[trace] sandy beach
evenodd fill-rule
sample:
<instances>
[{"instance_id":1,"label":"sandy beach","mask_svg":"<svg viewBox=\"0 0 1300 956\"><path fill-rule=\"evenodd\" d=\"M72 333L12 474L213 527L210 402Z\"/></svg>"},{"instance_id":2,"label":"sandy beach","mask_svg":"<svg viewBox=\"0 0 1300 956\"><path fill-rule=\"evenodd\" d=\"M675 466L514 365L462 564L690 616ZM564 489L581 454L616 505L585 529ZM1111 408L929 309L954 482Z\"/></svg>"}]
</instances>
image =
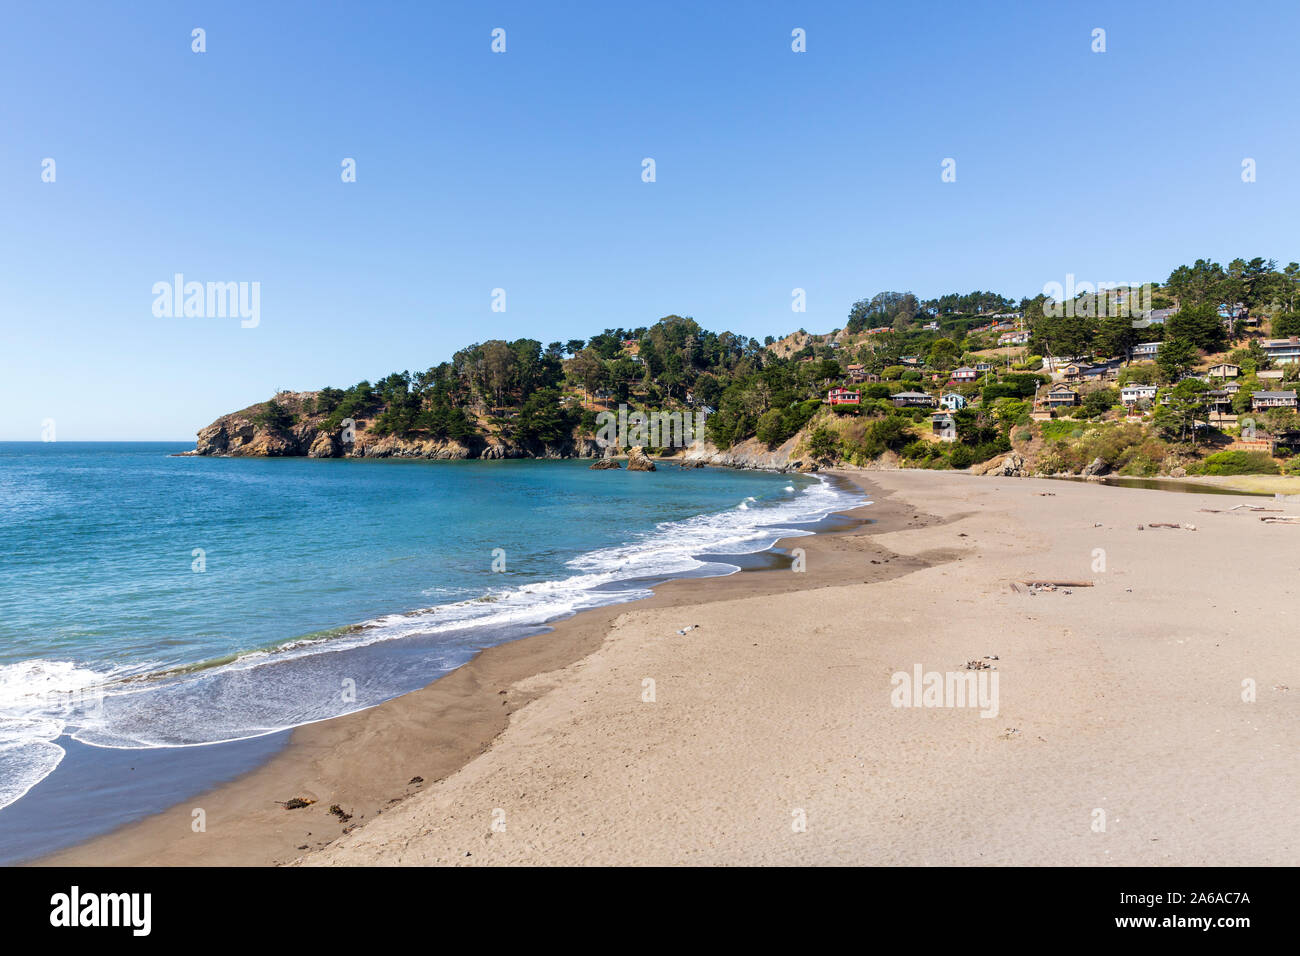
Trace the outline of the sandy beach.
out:
<instances>
[{"instance_id":1,"label":"sandy beach","mask_svg":"<svg viewBox=\"0 0 1300 956\"><path fill-rule=\"evenodd\" d=\"M40 862L67 864L479 865L484 864L773 864L1284 865L1299 861L1300 663L1288 609L1296 597L1300 526L1272 525L1235 506L1281 507L1268 498L1174 493L1040 479L986 478L951 472L871 471L844 475L870 491L875 503L853 514L872 523L781 543L804 551L804 567L667 583L648 600L581 613L541 635L491 649L431 686L361 713L297 729L284 753L241 779L161 814ZM988 666L974 675L997 683L996 716L973 706L894 707L895 673L965 673L973 660ZM1094 585L1032 590L1025 581L1060 581ZM294 796L316 801L297 811L279 805ZM192 830L193 809L204 809L206 830Z\"/></svg>"}]
</instances>

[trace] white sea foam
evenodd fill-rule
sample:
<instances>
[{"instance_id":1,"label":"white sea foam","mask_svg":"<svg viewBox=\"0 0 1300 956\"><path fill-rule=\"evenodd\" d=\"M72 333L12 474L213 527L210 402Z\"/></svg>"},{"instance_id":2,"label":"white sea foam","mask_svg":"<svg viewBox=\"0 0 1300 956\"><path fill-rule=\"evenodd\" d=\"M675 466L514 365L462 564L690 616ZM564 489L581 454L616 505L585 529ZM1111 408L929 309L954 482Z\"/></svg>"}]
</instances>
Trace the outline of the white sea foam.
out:
<instances>
[{"instance_id":1,"label":"white sea foam","mask_svg":"<svg viewBox=\"0 0 1300 956\"><path fill-rule=\"evenodd\" d=\"M125 671L104 672L61 661L29 661L0 668L0 807L17 799L56 768L64 753L55 741L64 734L93 746L128 749L201 745L264 735L374 705L402 690L400 678L407 678L408 690L427 682L429 673L453 669L484 645L497 642L506 630L536 629L548 622L588 608L645 596L654 580L691 574L726 574L738 569L720 556L764 551L781 538L812 533L799 527L861 502L861 497L822 480L763 502L751 496L729 510L660 524L622 544L585 553L566 562L573 575L512 587L410 613L385 615L333 633L243 655L232 662L193 672L124 682ZM358 676L358 657L346 653L369 645L404 639L422 641L417 680L384 663L357 681L353 700L340 695L340 686Z\"/></svg>"},{"instance_id":2,"label":"white sea foam","mask_svg":"<svg viewBox=\"0 0 1300 956\"><path fill-rule=\"evenodd\" d=\"M99 689L106 680L112 680L120 671L101 672L69 662L35 659L0 666L0 809L18 800L58 766L66 752L55 741L62 735L69 721L97 707L100 699Z\"/></svg>"}]
</instances>

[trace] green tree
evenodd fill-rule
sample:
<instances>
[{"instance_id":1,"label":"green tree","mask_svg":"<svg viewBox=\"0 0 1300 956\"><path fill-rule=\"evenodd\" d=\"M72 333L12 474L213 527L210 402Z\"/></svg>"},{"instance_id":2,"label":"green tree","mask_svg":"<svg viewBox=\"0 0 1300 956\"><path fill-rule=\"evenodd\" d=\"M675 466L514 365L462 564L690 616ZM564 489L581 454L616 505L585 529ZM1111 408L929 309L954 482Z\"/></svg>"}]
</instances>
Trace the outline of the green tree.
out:
<instances>
[{"instance_id":1,"label":"green tree","mask_svg":"<svg viewBox=\"0 0 1300 956\"><path fill-rule=\"evenodd\" d=\"M1185 340L1174 338L1163 342L1157 355L1156 363L1164 380L1171 383L1176 382L1199 361L1199 352L1193 344Z\"/></svg>"},{"instance_id":2,"label":"green tree","mask_svg":"<svg viewBox=\"0 0 1300 956\"><path fill-rule=\"evenodd\" d=\"M945 370L955 367L961 358L961 350L957 343L947 338L939 338L933 342L929 351L927 361L931 368Z\"/></svg>"},{"instance_id":3,"label":"green tree","mask_svg":"<svg viewBox=\"0 0 1300 956\"><path fill-rule=\"evenodd\" d=\"M1204 393L1210 390L1208 385L1196 379L1185 379L1170 389L1165 391L1162 402L1157 408L1154 418L1154 423L1164 436L1186 442L1189 437L1194 446L1197 440L1196 420L1206 416L1210 404Z\"/></svg>"},{"instance_id":4,"label":"green tree","mask_svg":"<svg viewBox=\"0 0 1300 956\"><path fill-rule=\"evenodd\" d=\"M1168 338L1185 340L1197 348L1207 351L1217 351L1223 347L1226 341L1226 329L1216 307L1207 302L1194 305L1185 306L1167 320L1166 333Z\"/></svg>"}]
</instances>

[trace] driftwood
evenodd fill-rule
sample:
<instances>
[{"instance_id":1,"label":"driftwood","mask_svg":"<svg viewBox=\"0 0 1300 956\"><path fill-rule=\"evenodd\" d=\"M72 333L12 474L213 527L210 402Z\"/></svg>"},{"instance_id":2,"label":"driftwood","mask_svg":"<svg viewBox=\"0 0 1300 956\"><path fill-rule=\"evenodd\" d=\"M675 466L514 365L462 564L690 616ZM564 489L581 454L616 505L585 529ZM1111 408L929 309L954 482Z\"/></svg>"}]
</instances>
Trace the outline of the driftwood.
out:
<instances>
[{"instance_id":1,"label":"driftwood","mask_svg":"<svg viewBox=\"0 0 1300 956\"><path fill-rule=\"evenodd\" d=\"M1270 523L1293 524L1300 524L1300 516L1294 515L1279 515L1277 516L1265 516L1260 518L1260 522Z\"/></svg>"},{"instance_id":2,"label":"driftwood","mask_svg":"<svg viewBox=\"0 0 1300 956\"><path fill-rule=\"evenodd\" d=\"M1015 593L1027 593L1032 596L1041 590L1050 592L1061 591L1066 594L1072 593L1071 589L1084 587L1088 588L1096 586L1093 581L1060 581L1031 580L1012 582L1010 586Z\"/></svg>"},{"instance_id":3,"label":"driftwood","mask_svg":"<svg viewBox=\"0 0 1300 956\"><path fill-rule=\"evenodd\" d=\"M1153 522L1146 525L1152 528L1163 528L1182 529L1192 531L1196 531L1197 527L1193 524L1166 523L1162 522Z\"/></svg>"},{"instance_id":4,"label":"driftwood","mask_svg":"<svg viewBox=\"0 0 1300 956\"><path fill-rule=\"evenodd\" d=\"M1202 513L1229 514L1241 512L1281 512L1283 509L1271 508L1266 508L1261 506L1245 505L1239 505L1226 510L1205 508L1198 509Z\"/></svg>"}]
</instances>

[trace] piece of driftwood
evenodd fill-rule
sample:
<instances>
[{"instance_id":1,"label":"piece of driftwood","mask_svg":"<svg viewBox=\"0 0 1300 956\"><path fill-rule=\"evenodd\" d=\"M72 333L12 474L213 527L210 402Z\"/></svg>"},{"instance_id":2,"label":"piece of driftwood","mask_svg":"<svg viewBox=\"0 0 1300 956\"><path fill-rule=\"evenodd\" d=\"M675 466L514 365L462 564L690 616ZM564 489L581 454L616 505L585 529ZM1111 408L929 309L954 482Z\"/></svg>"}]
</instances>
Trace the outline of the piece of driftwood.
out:
<instances>
[{"instance_id":1,"label":"piece of driftwood","mask_svg":"<svg viewBox=\"0 0 1300 956\"><path fill-rule=\"evenodd\" d=\"M1226 510L1205 508L1197 509L1203 513L1226 514L1230 514L1242 512L1281 512L1283 509L1265 508L1261 506L1239 505Z\"/></svg>"},{"instance_id":2,"label":"piece of driftwood","mask_svg":"<svg viewBox=\"0 0 1300 956\"><path fill-rule=\"evenodd\" d=\"M1264 516L1260 518L1260 522L1271 523L1294 524L1300 524L1300 516L1296 515L1279 515L1277 516Z\"/></svg>"},{"instance_id":3,"label":"piece of driftwood","mask_svg":"<svg viewBox=\"0 0 1300 956\"><path fill-rule=\"evenodd\" d=\"M1091 581L1060 581L1031 580L1012 582L1010 586L1015 593L1033 593L1040 589L1049 591L1066 590L1078 587L1094 587L1095 583Z\"/></svg>"},{"instance_id":4,"label":"piece of driftwood","mask_svg":"<svg viewBox=\"0 0 1300 956\"><path fill-rule=\"evenodd\" d=\"M1153 528L1163 528L1180 529L1192 531L1196 531L1197 527L1193 524L1166 523L1164 522L1151 522L1147 526Z\"/></svg>"}]
</instances>

